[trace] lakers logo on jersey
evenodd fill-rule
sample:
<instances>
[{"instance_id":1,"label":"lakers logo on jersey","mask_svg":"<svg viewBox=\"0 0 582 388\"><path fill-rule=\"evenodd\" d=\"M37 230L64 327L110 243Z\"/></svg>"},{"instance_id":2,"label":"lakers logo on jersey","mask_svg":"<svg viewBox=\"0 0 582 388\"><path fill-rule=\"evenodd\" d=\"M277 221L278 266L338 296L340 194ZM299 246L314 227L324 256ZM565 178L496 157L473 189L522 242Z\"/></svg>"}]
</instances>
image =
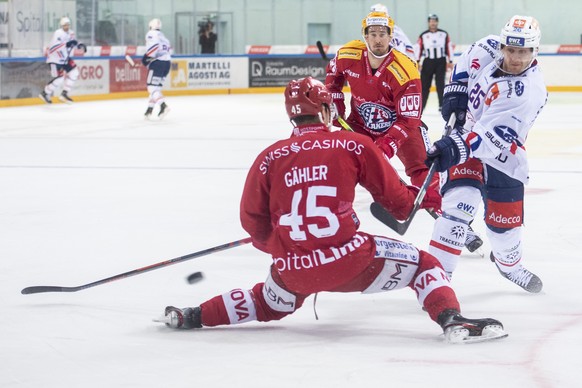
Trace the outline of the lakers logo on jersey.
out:
<instances>
[{"instance_id":1,"label":"lakers logo on jersey","mask_svg":"<svg viewBox=\"0 0 582 388\"><path fill-rule=\"evenodd\" d=\"M384 106L373 103L367 102L360 105L357 109L364 122L365 127L373 133L380 134L388 130L396 120L396 113L392 111Z\"/></svg>"}]
</instances>

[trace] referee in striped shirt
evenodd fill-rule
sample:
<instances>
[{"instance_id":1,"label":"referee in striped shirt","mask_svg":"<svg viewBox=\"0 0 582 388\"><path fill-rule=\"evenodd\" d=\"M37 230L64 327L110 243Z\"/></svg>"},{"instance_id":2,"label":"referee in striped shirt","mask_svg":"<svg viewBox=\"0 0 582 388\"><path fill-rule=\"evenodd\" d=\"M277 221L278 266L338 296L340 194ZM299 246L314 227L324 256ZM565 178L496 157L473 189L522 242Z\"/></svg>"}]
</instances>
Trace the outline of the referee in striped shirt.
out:
<instances>
[{"instance_id":1,"label":"referee in striped shirt","mask_svg":"<svg viewBox=\"0 0 582 388\"><path fill-rule=\"evenodd\" d=\"M439 107L439 112L441 109L447 68L453 68L453 49L449 34L445 31L438 28L439 17L433 13L428 16L428 29L419 35L418 43L418 59L422 85L423 112L428 99L433 78L434 77L437 91Z\"/></svg>"}]
</instances>

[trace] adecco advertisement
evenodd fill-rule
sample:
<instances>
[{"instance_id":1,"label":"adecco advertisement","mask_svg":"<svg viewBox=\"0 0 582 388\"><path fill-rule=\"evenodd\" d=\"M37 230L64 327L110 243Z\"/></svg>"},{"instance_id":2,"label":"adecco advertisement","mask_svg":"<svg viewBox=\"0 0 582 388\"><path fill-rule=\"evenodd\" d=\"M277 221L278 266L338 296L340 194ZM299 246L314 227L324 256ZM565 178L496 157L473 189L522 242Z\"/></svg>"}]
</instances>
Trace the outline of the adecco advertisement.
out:
<instances>
[{"instance_id":1,"label":"adecco advertisement","mask_svg":"<svg viewBox=\"0 0 582 388\"><path fill-rule=\"evenodd\" d=\"M248 58L232 57L202 57L200 58L173 58L170 73L170 81L168 88L172 90L191 89L214 89L245 88L249 88L248 77Z\"/></svg>"}]
</instances>

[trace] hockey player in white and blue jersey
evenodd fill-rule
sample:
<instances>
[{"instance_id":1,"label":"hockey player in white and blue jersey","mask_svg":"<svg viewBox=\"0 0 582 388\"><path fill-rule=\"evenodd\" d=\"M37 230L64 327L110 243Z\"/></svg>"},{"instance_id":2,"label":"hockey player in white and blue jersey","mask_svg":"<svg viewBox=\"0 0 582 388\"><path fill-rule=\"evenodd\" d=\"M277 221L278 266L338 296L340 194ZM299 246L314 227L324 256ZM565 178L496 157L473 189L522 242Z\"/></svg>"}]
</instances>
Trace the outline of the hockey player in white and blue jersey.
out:
<instances>
[{"instance_id":1,"label":"hockey player in white and blue jersey","mask_svg":"<svg viewBox=\"0 0 582 388\"><path fill-rule=\"evenodd\" d=\"M51 98L55 91L62 88L62 92L59 97L60 100L67 103L71 103L74 101L70 98L69 93L74 85L75 81L78 79L79 73L75 63L71 58L71 52L77 47L85 52L87 51L86 46L76 40L74 31L70 28L71 22L67 16L60 19L60 28L55 31L47 51L47 57L46 61L50 67L51 79L39 95L42 100L48 104L52 103Z\"/></svg>"},{"instance_id":2,"label":"hockey player in white and blue jersey","mask_svg":"<svg viewBox=\"0 0 582 388\"><path fill-rule=\"evenodd\" d=\"M148 107L145 113L145 118L150 120L154 107L160 103L160 110L157 116L161 119L170 111L165 101L165 98L162 93L163 84L170 70L171 60L171 46L169 41L160 30L162 26L160 19L154 18L149 23L149 30L146 36L146 52L142 59L143 65L148 67L148 72L146 80L149 94Z\"/></svg>"},{"instance_id":3,"label":"hockey player in white and blue jersey","mask_svg":"<svg viewBox=\"0 0 582 388\"><path fill-rule=\"evenodd\" d=\"M427 163L435 163L441 173L442 215L436 222L428 251L438 258L449 275L455 270L468 226L475 216L483 197L485 208L485 221L492 251L490 255L501 275L529 292L538 293L542 288L542 280L523 266L522 232L524 217L524 187L529 177L527 156L524 146L531 127L547 100L546 86L536 59L542 34L537 21L534 17L516 15L502 28L500 36L488 36L474 43L457 61L450 82L446 87L442 111L443 119L448 120L452 114L456 115L456 132L438 141L429 149Z\"/></svg>"}]
</instances>

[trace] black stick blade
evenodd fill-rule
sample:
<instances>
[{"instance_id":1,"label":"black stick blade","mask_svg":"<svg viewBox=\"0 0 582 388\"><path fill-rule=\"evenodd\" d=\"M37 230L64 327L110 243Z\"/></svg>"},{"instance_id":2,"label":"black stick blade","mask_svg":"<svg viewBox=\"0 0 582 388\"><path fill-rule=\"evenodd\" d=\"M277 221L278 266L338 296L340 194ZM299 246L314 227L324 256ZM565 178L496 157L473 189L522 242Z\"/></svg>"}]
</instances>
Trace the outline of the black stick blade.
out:
<instances>
[{"instance_id":1,"label":"black stick blade","mask_svg":"<svg viewBox=\"0 0 582 388\"><path fill-rule=\"evenodd\" d=\"M51 292L72 292L77 291L77 287L71 287L51 286L30 286L32 287L27 287L23 289L22 288L21 294L31 294Z\"/></svg>"},{"instance_id":2,"label":"black stick blade","mask_svg":"<svg viewBox=\"0 0 582 388\"><path fill-rule=\"evenodd\" d=\"M401 222L398 220L384 208L381 204L377 202L373 202L370 206L370 210L373 216L381 222L396 232L400 235L404 235L409 227L412 220L411 218L412 214L406 221Z\"/></svg>"},{"instance_id":3,"label":"black stick blade","mask_svg":"<svg viewBox=\"0 0 582 388\"><path fill-rule=\"evenodd\" d=\"M323 45L321 41L317 41L316 44L316 45L321 56L323 60L329 60L329 58L328 58Z\"/></svg>"}]
</instances>

